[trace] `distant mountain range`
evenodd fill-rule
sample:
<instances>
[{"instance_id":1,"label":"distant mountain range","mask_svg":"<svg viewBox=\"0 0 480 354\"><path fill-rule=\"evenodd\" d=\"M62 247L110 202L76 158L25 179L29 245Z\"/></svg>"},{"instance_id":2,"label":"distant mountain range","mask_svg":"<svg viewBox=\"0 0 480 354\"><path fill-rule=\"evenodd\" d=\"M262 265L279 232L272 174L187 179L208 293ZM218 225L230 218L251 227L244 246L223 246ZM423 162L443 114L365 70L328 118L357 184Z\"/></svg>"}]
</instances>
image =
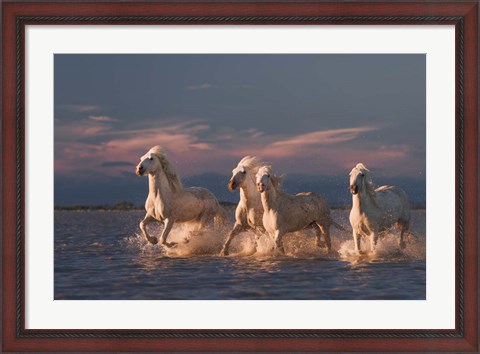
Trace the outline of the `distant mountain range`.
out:
<instances>
[{"instance_id":1,"label":"distant mountain range","mask_svg":"<svg viewBox=\"0 0 480 354\"><path fill-rule=\"evenodd\" d=\"M138 177L130 173L117 177L98 175L91 177L76 177L56 176L54 184L54 206L89 205L102 205L126 202L136 205L144 204L148 191L147 177ZM332 207L339 207L351 204L351 196L349 192L349 185L348 176L333 176L321 175L317 176L292 174L287 175L282 189L292 194L304 191L312 191L324 196ZM238 191L232 192L228 191L227 184L231 176L209 173L181 179L185 187L198 186L204 187L213 192L220 201L234 203L238 203L239 197ZM412 206L424 207L426 203L426 185L425 180L408 177L388 178L376 177L374 181L378 185L389 184L399 186L405 190Z\"/></svg>"}]
</instances>

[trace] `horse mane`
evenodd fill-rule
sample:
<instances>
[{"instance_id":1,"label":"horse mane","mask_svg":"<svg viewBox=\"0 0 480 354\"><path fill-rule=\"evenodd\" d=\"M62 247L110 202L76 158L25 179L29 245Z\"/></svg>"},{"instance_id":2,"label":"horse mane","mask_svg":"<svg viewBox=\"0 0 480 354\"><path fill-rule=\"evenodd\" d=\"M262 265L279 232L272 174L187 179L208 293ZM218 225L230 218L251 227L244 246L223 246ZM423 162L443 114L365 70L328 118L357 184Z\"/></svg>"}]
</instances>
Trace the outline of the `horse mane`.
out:
<instances>
[{"instance_id":1,"label":"horse mane","mask_svg":"<svg viewBox=\"0 0 480 354\"><path fill-rule=\"evenodd\" d=\"M261 159L255 156L252 156L248 155L244 157L243 157L238 164L238 166L242 165L252 170L252 172L256 173L260 167L261 167L265 164L261 161Z\"/></svg>"},{"instance_id":2,"label":"horse mane","mask_svg":"<svg viewBox=\"0 0 480 354\"><path fill-rule=\"evenodd\" d=\"M278 176L277 176L274 174L271 166L264 166L269 174L272 185L276 191L281 191L281 185L283 182L285 177L284 175Z\"/></svg>"},{"instance_id":3,"label":"horse mane","mask_svg":"<svg viewBox=\"0 0 480 354\"><path fill-rule=\"evenodd\" d=\"M364 185L368 194L373 199L375 199L375 188L370 176L370 170L362 163L358 163L355 168L359 171L364 174Z\"/></svg>"},{"instance_id":4,"label":"horse mane","mask_svg":"<svg viewBox=\"0 0 480 354\"><path fill-rule=\"evenodd\" d=\"M178 175L167 158L165 151L161 148L162 147L158 145L151 148L148 153L155 155L160 161L163 170L169 182L171 189L175 191L178 191L182 189L182 185Z\"/></svg>"}]
</instances>

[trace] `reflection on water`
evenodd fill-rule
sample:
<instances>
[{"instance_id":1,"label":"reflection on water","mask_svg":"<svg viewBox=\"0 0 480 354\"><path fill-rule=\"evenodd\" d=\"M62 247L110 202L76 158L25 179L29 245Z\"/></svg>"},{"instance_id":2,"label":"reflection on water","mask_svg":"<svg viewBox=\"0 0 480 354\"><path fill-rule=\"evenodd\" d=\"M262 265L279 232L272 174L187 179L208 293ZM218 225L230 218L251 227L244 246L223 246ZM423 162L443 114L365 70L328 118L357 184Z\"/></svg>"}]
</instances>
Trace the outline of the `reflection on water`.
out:
<instances>
[{"instance_id":1,"label":"reflection on water","mask_svg":"<svg viewBox=\"0 0 480 354\"><path fill-rule=\"evenodd\" d=\"M218 253L229 230L206 230L192 237L189 243L182 243L186 231L180 227L174 228L171 235L172 240L181 242L176 248L170 249L148 244L138 233L138 222L143 216L143 212L131 211L85 212L55 211L55 299L282 299L425 299L425 211L412 212L412 231L414 235L406 250L398 250L398 235L393 232L389 233L381 240L375 253L367 253L361 256L354 254L350 233L332 229L334 253L316 247L313 235L309 231L287 235L285 239L286 256L273 255L271 249L273 244L269 237L262 236L255 249L255 235L248 233L240 234L232 243L230 257L219 257ZM349 230L348 211L334 210L334 218ZM153 233L159 232L158 227Z\"/></svg>"}]
</instances>

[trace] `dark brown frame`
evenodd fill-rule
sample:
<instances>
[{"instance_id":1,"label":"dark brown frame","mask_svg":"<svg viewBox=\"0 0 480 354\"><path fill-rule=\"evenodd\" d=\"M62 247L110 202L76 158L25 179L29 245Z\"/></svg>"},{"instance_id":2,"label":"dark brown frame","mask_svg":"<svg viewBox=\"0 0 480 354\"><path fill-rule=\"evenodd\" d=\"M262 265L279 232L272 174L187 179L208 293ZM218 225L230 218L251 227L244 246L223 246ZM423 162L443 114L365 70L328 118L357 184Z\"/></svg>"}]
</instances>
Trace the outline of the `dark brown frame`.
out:
<instances>
[{"instance_id":1,"label":"dark brown frame","mask_svg":"<svg viewBox=\"0 0 480 354\"><path fill-rule=\"evenodd\" d=\"M452 351L459 352L478 351L478 185L478 0L459 2L447 1L399 2L387 1L346 3L342 2L214 2L209 3L191 2L103 2L99 3L74 1L46 2L23 2L19 0L2 2L3 93L2 146L2 325L3 351L315 351ZM456 330L187 330L26 330L24 324L24 256L24 205L25 195L23 170L19 168L24 163L24 27L28 24L234 24L308 24L312 25L333 24L422 24L455 25L456 32Z\"/></svg>"}]
</instances>

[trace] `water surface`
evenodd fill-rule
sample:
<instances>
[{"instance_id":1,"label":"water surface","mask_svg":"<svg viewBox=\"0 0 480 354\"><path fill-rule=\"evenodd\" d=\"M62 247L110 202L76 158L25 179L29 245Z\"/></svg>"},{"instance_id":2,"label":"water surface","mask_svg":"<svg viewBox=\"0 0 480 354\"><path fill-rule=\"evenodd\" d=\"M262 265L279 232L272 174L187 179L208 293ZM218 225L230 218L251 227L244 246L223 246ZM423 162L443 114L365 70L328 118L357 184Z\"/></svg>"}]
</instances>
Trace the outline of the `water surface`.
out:
<instances>
[{"instance_id":1,"label":"water surface","mask_svg":"<svg viewBox=\"0 0 480 354\"><path fill-rule=\"evenodd\" d=\"M270 253L272 243L268 237L261 237L255 250L254 234L248 233L241 234L231 243L232 256L219 258L218 253L228 231L228 226L223 230L207 230L193 235L180 226L172 231L171 240L181 242L176 248L167 250L160 246L148 244L139 234L138 224L145 214L140 211L55 211L55 299L102 299L106 300L123 299L161 300L178 299L198 300L237 299L266 300L285 299L334 300L425 299L426 288L425 251L425 210L412 211L412 239L405 250L400 250L398 244L398 233L391 231L381 240L375 253L368 256L359 257L354 254L350 232L342 232L332 228L333 246L336 252L328 254L325 249L316 248L313 236L308 231L285 236L285 257ZM348 211L335 210L332 216L349 231ZM160 230L157 226L152 233L156 235ZM190 238L190 242L183 243L185 238Z\"/></svg>"}]
</instances>

